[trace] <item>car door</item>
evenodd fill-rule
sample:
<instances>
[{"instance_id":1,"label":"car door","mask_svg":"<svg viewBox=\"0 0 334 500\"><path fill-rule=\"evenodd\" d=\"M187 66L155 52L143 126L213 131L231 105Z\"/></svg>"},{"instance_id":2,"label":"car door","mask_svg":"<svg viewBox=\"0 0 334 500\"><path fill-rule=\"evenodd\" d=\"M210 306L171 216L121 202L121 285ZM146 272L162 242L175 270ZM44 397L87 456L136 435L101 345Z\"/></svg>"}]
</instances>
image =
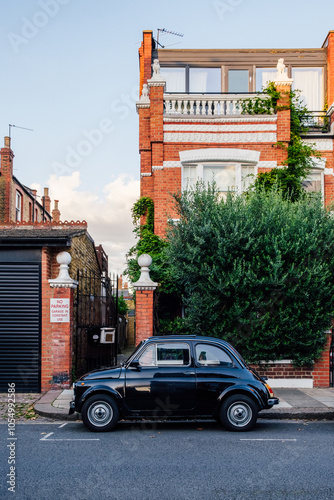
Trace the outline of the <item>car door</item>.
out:
<instances>
[{"instance_id":1,"label":"car door","mask_svg":"<svg viewBox=\"0 0 334 500\"><path fill-rule=\"evenodd\" d=\"M125 393L125 406L132 412L146 414L170 416L194 411L195 405L195 398L196 388L195 371L188 342L172 341L174 342L162 342L150 343L139 355L138 366L128 366L126 370Z\"/></svg>"},{"instance_id":2,"label":"car door","mask_svg":"<svg viewBox=\"0 0 334 500\"><path fill-rule=\"evenodd\" d=\"M212 415L216 410L218 398L223 391L232 385L236 385L242 377L242 369L239 364L231 354L227 352L224 348L217 345L201 342L195 345L195 362L197 383L196 400L196 413L203 415Z\"/></svg>"}]
</instances>

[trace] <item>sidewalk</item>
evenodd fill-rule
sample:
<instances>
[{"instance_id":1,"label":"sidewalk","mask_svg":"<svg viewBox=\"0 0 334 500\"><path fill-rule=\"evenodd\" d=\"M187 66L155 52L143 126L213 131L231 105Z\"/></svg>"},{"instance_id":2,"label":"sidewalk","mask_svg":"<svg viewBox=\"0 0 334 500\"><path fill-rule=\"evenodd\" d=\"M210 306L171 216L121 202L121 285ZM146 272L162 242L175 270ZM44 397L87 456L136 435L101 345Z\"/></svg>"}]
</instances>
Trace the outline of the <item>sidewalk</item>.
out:
<instances>
[{"instance_id":1,"label":"sidewalk","mask_svg":"<svg viewBox=\"0 0 334 500\"><path fill-rule=\"evenodd\" d=\"M280 404L269 410L265 410L259 413L259 418L266 419L319 419L334 420L334 388L293 389L282 388L273 390L275 394L280 400ZM69 403L73 397L73 390L68 390L58 391L54 390L50 390L37 401L34 406L35 412L43 416L55 419L64 420L74 420L78 419L78 414L68 415Z\"/></svg>"}]
</instances>

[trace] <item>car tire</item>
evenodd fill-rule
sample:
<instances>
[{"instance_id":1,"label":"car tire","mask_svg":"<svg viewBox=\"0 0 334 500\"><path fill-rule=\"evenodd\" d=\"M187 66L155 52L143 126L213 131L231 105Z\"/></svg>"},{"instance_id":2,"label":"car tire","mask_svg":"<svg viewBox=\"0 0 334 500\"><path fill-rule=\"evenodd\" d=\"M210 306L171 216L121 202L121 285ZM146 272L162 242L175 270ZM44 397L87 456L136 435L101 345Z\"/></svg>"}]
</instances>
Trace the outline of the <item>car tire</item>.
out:
<instances>
[{"instance_id":1,"label":"car tire","mask_svg":"<svg viewBox=\"0 0 334 500\"><path fill-rule=\"evenodd\" d=\"M83 405L81 413L83 422L86 427L92 431L101 432L109 431L115 427L119 419L119 410L116 401L110 396L103 394L99 394L89 398Z\"/></svg>"},{"instance_id":2,"label":"car tire","mask_svg":"<svg viewBox=\"0 0 334 500\"><path fill-rule=\"evenodd\" d=\"M257 420L258 410L256 403L250 398L244 395L237 395L237 394L227 398L221 405L220 416L221 421L225 428L231 431L248 431L254 428Z\"/></svg>"}]
</instances>

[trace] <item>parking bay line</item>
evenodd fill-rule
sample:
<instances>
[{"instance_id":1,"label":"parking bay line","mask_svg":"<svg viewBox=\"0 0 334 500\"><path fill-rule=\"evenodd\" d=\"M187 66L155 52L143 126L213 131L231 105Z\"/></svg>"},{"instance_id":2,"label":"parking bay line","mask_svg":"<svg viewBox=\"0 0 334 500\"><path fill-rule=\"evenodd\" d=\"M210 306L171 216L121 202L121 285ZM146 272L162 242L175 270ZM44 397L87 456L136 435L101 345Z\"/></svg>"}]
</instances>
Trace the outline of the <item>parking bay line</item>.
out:
<instances>
[{"instance_id":1,"label":"parking bay line","mask_svg":"<svg viewBox=\"0 0 334 500\"><path fill-rule=\"evenodd\" d=\"M240 441L279 441L283 442L288 441L296 442L298 440L296 439L289 439L283 438L277 439L271 438L265 439L267 438L241 438Z\"/></svg>"},{"instance_id":2,"label":"parking bay line","mask_svg":"<svg viewBox=\"0 0 334 500\"><path fill-rule=\"evenodd\" d=\"M39 440L50 441L100 441L100 439L98 438L53 438L49 439L49 436L53 435L55 433L53 433L52 431Z\"/></svg>"}]
</instances>

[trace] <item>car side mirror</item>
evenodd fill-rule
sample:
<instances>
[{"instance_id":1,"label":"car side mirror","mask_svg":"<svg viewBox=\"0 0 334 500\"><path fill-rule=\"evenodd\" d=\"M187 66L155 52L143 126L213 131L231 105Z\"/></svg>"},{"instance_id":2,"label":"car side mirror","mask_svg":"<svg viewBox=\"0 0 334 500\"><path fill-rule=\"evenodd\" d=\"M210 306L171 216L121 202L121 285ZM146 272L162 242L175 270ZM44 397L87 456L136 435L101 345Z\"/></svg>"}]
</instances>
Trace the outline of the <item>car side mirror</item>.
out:
<instances>
[{"instance_id":1,"label":"car side mirror","mask_svg":"<svg viewBox=\"0 0 334 500\"><path fill-rule=\"evenodd\" d=\"M139 369L140 365L139 359L134 359L130 364L129 366L132 368L134 368Z\"/></svg>"}]
</instances>

